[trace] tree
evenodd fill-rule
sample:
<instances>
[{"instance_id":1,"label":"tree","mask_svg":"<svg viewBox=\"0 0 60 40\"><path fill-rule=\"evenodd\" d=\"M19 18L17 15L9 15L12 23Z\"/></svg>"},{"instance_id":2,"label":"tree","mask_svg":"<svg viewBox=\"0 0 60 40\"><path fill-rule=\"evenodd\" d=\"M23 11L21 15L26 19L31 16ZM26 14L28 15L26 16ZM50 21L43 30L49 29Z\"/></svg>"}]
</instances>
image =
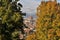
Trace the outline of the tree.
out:
<instances>
[{"instance_id":1,"label":"tree","mask_svg":"<svg viewBox=\"0 0 60 40\"><path fill-rule=\"evenodd\" d=\"M56 0L54 1L46 1L48 2L42 1L41 3L37 9L37 16L36 29L37 30L36 33L36 40L60 40L60 30L59 32L60 28L60 20L59 22L60 18L60 3L57 3Z\"/></svg>"},{"instance_id":2,"label":"tree","mask_svg":"<svg viewBox=\"0 0 60 40\"><path fill-rule=\"evenodd\" d=\"M27 35L26 40L35 40L35 31L34 33Z\"/></svg>"},{"instance_id":3,"label":"tree","mask_svg":"<svg viewBox=\"0 0 60 40\"><path fill-rule=\"evenodd\" d=\"M21 30L22 34L24 34L24 32L23 28L25 27L23 21L23 15L24 15L26 14L22 13L21 9L22 5L19 3L16 2L20 0L14 0L16 1L10 0L0 0L0 39L3 40L18 40L19 39L18 35Z\"/></svg>"}]
</instances>

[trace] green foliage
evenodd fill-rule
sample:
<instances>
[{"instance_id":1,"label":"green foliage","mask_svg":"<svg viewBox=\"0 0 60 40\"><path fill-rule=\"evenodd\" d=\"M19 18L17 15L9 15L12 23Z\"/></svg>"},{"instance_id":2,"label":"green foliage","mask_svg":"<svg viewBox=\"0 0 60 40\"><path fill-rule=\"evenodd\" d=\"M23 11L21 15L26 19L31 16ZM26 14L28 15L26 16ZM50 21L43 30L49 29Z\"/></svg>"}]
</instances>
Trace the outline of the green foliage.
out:
<instances>
[{"instance_id":1,"label":"green foliage","mask_svg":"<svg viewBox=\"0 0 60 40\"><path fill-rule=\"evenodd\" d=\"M13 6L13 5L16 5L18 0L16 0L15 2L12 3L11 1L13 0L0 0L0 38L1 40L18 40L19 38L18 38L18 33L19 33L19 31L20 31L21 27L23 27L25 25L23 24L23 17L22 17L23 15L22 15L22 12L20 11L21 9L19 10L17 9L17 6ZM18 8L21 8L23 6L20 4L21 7ZM13 8L13 7L15 7ZM15 3L15 4L14 4ZM16 9L15 8L16 8ZM13 10L14 9L14 10Z\"/></svg>"}]
</instances>

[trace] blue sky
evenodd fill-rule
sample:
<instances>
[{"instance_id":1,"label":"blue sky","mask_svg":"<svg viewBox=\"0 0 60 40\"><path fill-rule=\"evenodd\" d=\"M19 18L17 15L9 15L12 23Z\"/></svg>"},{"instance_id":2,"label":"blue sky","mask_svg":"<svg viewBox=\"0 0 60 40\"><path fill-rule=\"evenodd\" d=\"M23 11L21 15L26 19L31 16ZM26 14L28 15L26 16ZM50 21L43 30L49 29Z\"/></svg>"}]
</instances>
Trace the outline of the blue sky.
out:
<instances>
[{"instance_id":1,"label":"blue sky","mask_svg":"<svg viewBox=\"0 0 60 40\"><path fill-rule=\"evenodd\" d=\"M20 2L23 6L22 11L28 14L26 15L28 16L32 16L30 15L35 16L36 12L36 10L41 1L42 0L20 0ZM60 2L60 0L57 1Z\"/></svg>"},{"instance_id":2,"label":"blue sky","mask_svg":"<svg viewBox=\"0 0 60 40\"><path fill-rule=\"evenodd\" d=\"M39 0L20 0L21 4L22 2L23 8L22 10L25 12L30 13L35 12L36 8L40 2Z\"/></svg>"}]
</instances>

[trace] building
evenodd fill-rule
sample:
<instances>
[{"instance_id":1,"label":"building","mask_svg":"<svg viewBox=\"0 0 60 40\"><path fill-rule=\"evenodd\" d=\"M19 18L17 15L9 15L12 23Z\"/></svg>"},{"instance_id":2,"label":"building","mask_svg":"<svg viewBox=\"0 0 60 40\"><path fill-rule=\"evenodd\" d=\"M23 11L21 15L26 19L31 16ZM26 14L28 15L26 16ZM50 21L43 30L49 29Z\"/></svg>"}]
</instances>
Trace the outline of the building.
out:
<instances>
[{"instance_id":1,"label":"building","mask_svg":"<svg viewBox=\"0 0 60 40\"><path fill-rule=\"evenodd\" d=\"M28 16L30 17L24 19L24 23L28 28L23 29L29 34L34 31L35 31L35 23L36 25L35 20L32 16Z\"/></svg>"}]
</instances>

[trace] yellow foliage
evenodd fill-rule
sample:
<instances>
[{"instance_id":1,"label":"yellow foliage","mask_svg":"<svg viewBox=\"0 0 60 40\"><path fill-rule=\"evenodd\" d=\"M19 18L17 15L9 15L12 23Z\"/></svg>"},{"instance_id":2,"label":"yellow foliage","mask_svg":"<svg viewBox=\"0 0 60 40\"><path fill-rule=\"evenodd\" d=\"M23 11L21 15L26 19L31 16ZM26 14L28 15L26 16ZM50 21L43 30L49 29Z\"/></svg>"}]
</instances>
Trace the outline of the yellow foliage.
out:
<instances>
[{"instance_id":1,"label":"yellow foliage","mask_svg":"<svg viewBox=\"0 0 60 40\"><path fill-rule=\"evenodd\" d=\"M56 29L57 36L60 36L60 29L58 29L57 31Z\"/></svg>"},{"instance_id":2,"label":"yellow foliage","mask_svg":"<svg viewBox=\"0 0 60 40\"><path fill-rule=\"evenodd\" d=\"M34 32L33 34L29 34L26 38L26 40L34 40L35 36Z\"/></svg>"},{"instance_id":3,"label":"yellow foliage","mask_svg":"<svg viewBox=\"0 0 60 40\"><path fill-rule=\"evenodd\" d=\"M60 37L60 30L57 29L60 29L60 4L58 5L59 4L55 1L50 1L44 2L43 0L43 5L41 1L41 3L37 9L37 17L36 28L37 26L36 31L37 29L36 35L36 39L34 40L59 40L60 38L57 39L57 37ZM40 9L40 13L39 11Z\"/></svg>"}]
</instances>

